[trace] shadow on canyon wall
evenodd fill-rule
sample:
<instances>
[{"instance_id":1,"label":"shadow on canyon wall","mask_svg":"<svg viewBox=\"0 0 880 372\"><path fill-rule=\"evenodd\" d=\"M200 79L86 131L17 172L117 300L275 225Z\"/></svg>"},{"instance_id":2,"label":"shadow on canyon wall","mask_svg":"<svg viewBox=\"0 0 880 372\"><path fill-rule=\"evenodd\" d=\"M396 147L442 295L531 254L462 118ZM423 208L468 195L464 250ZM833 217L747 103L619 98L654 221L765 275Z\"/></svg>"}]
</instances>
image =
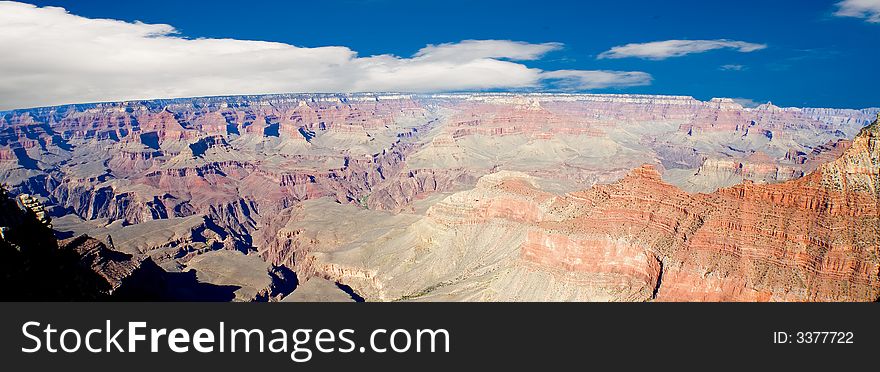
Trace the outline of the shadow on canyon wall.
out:
<instances>
[{"instance_id":1,"label":"shadow on canyon wall","mask_svg":"<svg viewBox=\"0 0 880 372\"><path fill-rule=\"evenodd\" d=\"M16 200L10 198L5 189L0 186L0 300L7 301L231 301L238 286L209 284L197 281L195 270L184 272L167 272L149 258L137 259L131 255L108 248L101 243L85 235L64 241L63 246L58 243L49 224L40 218L31 210L19 206Z\"/></svg>"}]
</instances>

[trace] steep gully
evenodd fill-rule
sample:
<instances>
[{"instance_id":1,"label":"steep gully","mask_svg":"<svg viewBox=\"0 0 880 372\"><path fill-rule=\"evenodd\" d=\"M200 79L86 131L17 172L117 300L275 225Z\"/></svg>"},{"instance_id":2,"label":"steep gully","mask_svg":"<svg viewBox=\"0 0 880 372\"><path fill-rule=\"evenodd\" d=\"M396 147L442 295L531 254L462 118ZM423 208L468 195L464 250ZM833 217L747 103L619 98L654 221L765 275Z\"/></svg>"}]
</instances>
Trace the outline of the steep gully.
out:
<instances>
[{"instance_id":1,"label":"steep gully","mask_svg":"<svg viewBox=\"0 0 880 372\"><path fill-rule=\"evenodd\" d=\"M339 167L321 171L310 170L278 173L247 160L224 158L221 149L230 147L223 137L204 137L202 132L211 132L215 128L227 135L240 133L239 141L255 133L264 138L282 138L290 146L308 146L330 136L336 136L345 141L359 133L359 128L349 123L361 121L348 106L349 114L340 114L331 105L311 113L301 105L281 115L265 114L257 110L225 112L218 117L211 114L192 116L186 111L173 112L167 109L169 102L157 102L146 114L112 116L106 111L64 123L57 132L49 125L19 126L26 121L55 123L70 119L51 113L35 120L23 115L14 118L17 128L35 132L15 134L13 157L21 166L16 172L29 171L52 163L51 158L32 156L34 148L70 150L109 142L123 146L129 138L142 143L145 149L135 151L125 150L109 155L102 172L80 165L73 159L64 159L41 175L30 176L14 186L16 193L28 192L48 196L55 217L72 213L87 221L105 220L108 226L119 220L124 227L204 214L205 220L191 237L183 237L168 244L209 244L209 250L227 248L249 251L257 246L265 259L276 265L296 265L297 271L308 275L306 254L309 249L291 254L287 248L273 250L273 244L291 243L274 235L278 227L286 224L298 203L327 195L342 203L361 203L373 210L397 210L424 192L446 191L455 185L442 181L444 170L406 169L406 159L425 148L426 144L409 140L432 130L438 123L432 120L407 131L399 131L390 146L367 156L345 155ZM514 109L514 114L474 111L482 115L495 115L491 120L464 120L454 123L451 129L452 144L463 138L486 135L515 136L531 133L543 140L552 139L554 134L543 132L534 123L550 123L560 131L601 135L608 122L586 123L589 129L565 127L572 119L543 111L540 106L527 101L532 107ZM778 140L790 122L791 113L768 106L746 127L728 123L748 121L737 108L721 110L719 115L694 120L698 125L683 125L681 130L691 137L703 132L742 131L744 137L758 132L755 141ZM660 274L651 293L652 299L665 292L665 262L658 260ZM108 120L115 121L110 131L88 129ZM130 187L125 178L159 191L152 195L141 186ZM343 119L337 123L320 116L328 112ZM266 181L281 186L283 193L264 187ZM203 248L187 248L179 253L187 257ZM763 126L778 133L773 137L755 128ZM193 159L203 159L193 164L179 156L188 152ZM610 107L601 112L614 113L631 111ZM363 127L381 127L384 119L378 120ZM585 105L563 106L561 110L582 109ZM634 116L649 120L649 116L637 111ZM306 155L297 155L303 161L314 161ZM577 111L573 117L592 117ZM175 167L156 166L175 163L183 164ZM484 106L476 105L474 110L483 110ZM229 184L229 178L241 184ZM2 120L12 123L8 115Z\"/></svg>"}]
</instances>

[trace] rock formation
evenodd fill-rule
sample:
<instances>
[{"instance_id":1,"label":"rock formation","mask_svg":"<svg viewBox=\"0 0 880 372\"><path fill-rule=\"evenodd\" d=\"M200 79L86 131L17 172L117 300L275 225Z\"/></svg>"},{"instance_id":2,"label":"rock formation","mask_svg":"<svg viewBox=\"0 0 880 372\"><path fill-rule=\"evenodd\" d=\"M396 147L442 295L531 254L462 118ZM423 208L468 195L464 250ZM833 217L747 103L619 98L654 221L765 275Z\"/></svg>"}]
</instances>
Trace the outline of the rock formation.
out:
<instances>
[{"instance_id":1,"label":"rock formation","mask_svg":"<svg viewBox=\"0 0 880 372\"><path fill-rule=\"evenodd\" d=\"M482 93L421 95L375 94L318 94L216 97L90 104L0 112L0 181L8 186L21 208L63 238L62 244L105 282L105 296L136 295L125 278L147 270L168 286L153 298L278 300L290 293L297 280L339 282L369 300L463 299L468 300L869 300L876 297L869 258L871 190L877 190L864 136L878 109L783 108L768 104L752 109L722 98L705 101L683 96ZM2 236L15 233L3 224Z\"/></svg>"},{"instance_id":2,"label":"rock formation","mask_svg":"<svg viewBox=\"0 0 880 372\"><path fill-rule=\"evenodd\" d=\"M850 146L838 159L822 165L805 177L777 184L745 183L706 194L690 194L664 182L653 166L641 166L616 183L560 195L543 191L535 180L524 174L500 172L481 178L475 189L453 195L431 207L426 216L398 233L387 231L380 242L371 242L330 252L319 250L309 256L319 275L349 284L370 299L383 300L440 299L472 300L757 301L873 301L880 297L880 128L877 122L861 130Z\"/></svg>"}]
</instances>

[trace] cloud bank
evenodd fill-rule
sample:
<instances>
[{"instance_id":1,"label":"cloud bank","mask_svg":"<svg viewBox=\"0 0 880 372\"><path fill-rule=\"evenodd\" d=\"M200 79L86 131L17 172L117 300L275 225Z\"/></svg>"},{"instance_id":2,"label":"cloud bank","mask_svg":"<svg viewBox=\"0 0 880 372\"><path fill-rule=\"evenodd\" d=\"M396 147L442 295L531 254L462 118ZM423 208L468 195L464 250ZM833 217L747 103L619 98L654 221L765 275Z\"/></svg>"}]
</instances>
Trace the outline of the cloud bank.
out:
<instances>
[{"instance_id":1,"label":"cloud bank","mask_svg":"<svg viewBox=\"0 0 880 372\"><path fill-rule=\"evenodd\" d=\"M732 98L733 101L739 104L744 107L749 108L754 108L764 103L765 102L761 102L748 98Z\"/></svg>"},{"instance_id":2,"label":"cloud bank","mask_svg":"<svg viewBox=\"0 0 880 372\"><path fill-rule=\"evenodd\" d=\"M673 57L681 57L689 54L700 53L718 49L731 49L745 53L765 49L768 45L733 40L720 39L716 40L671 40L642 43L633 43L614 47L609 50L602 53L597 57L600 59L613 59L628 58L632 57L653 60L661 60Z\"/></svg>"},{"instance_id":3,"label":"cloud bank","mask_svg":"<svg viewBox=\"0 0 880 372\"><path fill-rule=\"evenodd\" d=\"M598 89L610 87L628 87L650 85L652 81L652 77L649 73L641 72L607 71L602 70L594 71L572 70L559 70L546 72L542 74L543 78L547 80L555 80L554 84L558 89L569 90L585 90Z\"/></svg>"},{"instance_id":4,"label":"cloud bank","mask_svg":"<svg viewBox=\"0 0 880 372\"><path fill-rule=\"evenodd\" d=\"M837 3L838 9L834 14L837 16L846 17L852 17L866 19L867 22L874 23L880 23L880 0L846 0Z\"/></svg>"},{"instance_id":5,"label":"cloud bank","mask_svg":"<svg viewBox=\"0 0 880 372\"><path fill-rule=\"evenodd\" d=\"M181 37L172 25L85 18L71 14L62 8L37 6L17 2L1 1L0 6L0 91L0 109L18 108L71 103L217 95L299 92L352 92L375 91L425 92L503 89L538 89L549 83L580 90L650 84L651 76L643 72L570 70L548 71L529 67L520 62L540 59L547 53L561 49L561 43L529 43L505 40L466 40L460 42L426 46L410 57L383 54L363 57L345 46L300 47L283 43L229 39L192 39Z\"/></svg>"}]
</instances>

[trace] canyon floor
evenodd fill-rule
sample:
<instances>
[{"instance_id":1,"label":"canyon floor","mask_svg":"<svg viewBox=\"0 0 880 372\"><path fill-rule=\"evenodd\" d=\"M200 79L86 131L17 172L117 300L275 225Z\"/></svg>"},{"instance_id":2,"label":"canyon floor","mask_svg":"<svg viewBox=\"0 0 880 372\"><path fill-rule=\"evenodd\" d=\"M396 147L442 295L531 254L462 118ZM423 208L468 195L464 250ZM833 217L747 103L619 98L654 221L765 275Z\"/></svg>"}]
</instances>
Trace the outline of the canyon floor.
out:
<instances>
[{"instance_id":1,"label":"canyon floor","mask_svg":"<svg viewBox=\"0 0 880 372\"><path fill-rule=\"evenodd\" d=\"M19 209L52 230L58 241L38 244L72 252L99 279L102 295L135 297L150 279L169 287L149 299L263 301L806 301L876 301L880 296L880 129L875 121L880 109L781 108L769 103L749 109L722 97L703 102L687 96L486 93L415 95L413 94L303 94L196 98L73 105L0 112L0 180ZM16 231L31 223L16 212L8 212L0 241L22 252L29 241Z\"/></svg>"}]
</instances>

